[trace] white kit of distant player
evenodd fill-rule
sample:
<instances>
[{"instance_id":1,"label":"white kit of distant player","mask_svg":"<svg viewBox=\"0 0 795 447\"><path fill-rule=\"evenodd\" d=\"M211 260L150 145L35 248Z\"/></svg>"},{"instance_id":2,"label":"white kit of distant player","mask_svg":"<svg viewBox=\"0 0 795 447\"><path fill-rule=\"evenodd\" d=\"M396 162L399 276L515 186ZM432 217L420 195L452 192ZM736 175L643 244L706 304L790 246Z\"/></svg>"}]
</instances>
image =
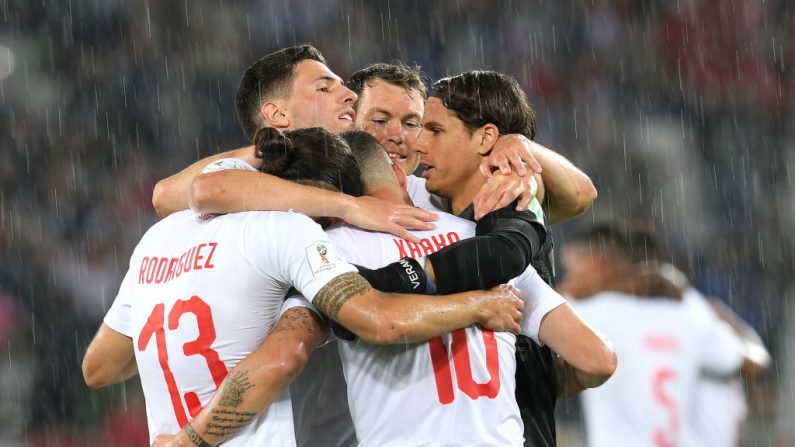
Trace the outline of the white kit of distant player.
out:
<instances>
[{"instance_id":1,"label":"white kit of distant player","mask_svg":"<svg viewBox=\"0 0 795 447\"><path fill-rule=\"evenodd\" d=\"M744 389L738 373L727 377L708 373L700 374L695 395L696 405L695 416L691 423L705 446L725 447L732 447L740 445L740 432L742 424L747 414L747 408ZM705 297L697 290L691 287L685 290L683 297L684 304L690 307L692 311L700 313L706 318L711 319L717 324L721 322ZM742 343L741 339L737 336L737 342Z\"/></svg>"},{"instance_id":2,"label":"white kit of distant player","mask_svg":"<svg viewBox=\"0 0 795 447\"><path fill-rule=\"evenodd\" d=\"M642 298L614 292L604 292L576 302L577 311L591 324L602 329L613 343L621 361L613 377L600 387L582 393L589 447L595 447L623 445L664 447L673 446L697 446L704 445L692 427L697 384L702 370L724 376L738 372L744 357L742 345L727 325L712 318L706 318L678 301L660 298Z\"/></svg>"},{"instance_id":3,"label":"white kit of distant player","mask_svg":"<svg viewBox=\"0 0 795 447\"><path fill-rule=\"evenodd\" d=\"M151 442L157 435L177 433L211 398L229 370L259 346L279 317L286 293L292 285L311 300L320 289L339 274L355 271L355 267L339 260L320 227L303 214L278 212L256 212L229 214L208 220L200 220L194 211L188 210L171 215L152 227L137 246L130 261L130 267L115 301L104 320L111 328L133 339L136 360L145 396ZM285 390L263 413L223 445L295 445L289 391Z\"/></svg>"},{"instance_id":4,"label":"white kit of distant player","mask_svg":"<svg viewBox=\"0 0 795 447\"><path fill-rule=\"evenodd\" d=\"M348 390L348 399L360 446L399 446L416 445L431 446L480 445L519 446L523 444L523 427L515 396L515 335L505 332L497 333L472 326L426 342L391 346L376 346L360 341L339 343ZM397 260L404 255L420 258L461 239L474 236L474 223L441 212L436 230L411 232L422 240L416 245L390 235L365 231L345 226L328 231L329 237L345 259L370 268L376 268ZM551 310L566 301L543 281L531 266L525 273L513 282L523 292L526 305L523 312L522 332L537 341L541 319Z\"/></svg>"}]
</instances>

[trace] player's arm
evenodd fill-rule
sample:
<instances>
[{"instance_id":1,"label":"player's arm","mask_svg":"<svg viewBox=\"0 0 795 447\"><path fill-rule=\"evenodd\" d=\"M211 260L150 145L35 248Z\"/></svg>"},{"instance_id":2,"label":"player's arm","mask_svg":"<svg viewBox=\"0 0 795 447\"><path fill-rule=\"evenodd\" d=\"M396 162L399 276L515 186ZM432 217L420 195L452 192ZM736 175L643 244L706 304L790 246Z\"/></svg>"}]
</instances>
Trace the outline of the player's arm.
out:
<instances>
[{"instance_id":1,"label":"player's arm","mask_svg":"<svg viewBox=\"0 0 795 447\"><path fill-rule=\"evenodd\" d=\"M475 291L443 296L388 294L377 291L358 273L348 272L336 277L325 285L314 297L312 302L325 314L351 331L365 341L375 344L389 344L409 342L420 342L474 324L496 331L508 330L516 333L520 332L521 309L525 306L518 296L519 292L509 286L500 286L489 291Z\"/></svg>"},{"instance_id":2,"label":"player's arm","mask_svg":"<svg viewBox=\"0 0 795 447\"><path fill-rule=\"evenodd\" d=\"M569 304L564 304L555 308L544 316L541 323L539 335L540 340L560 356L558 367L559 391L575 394L587 388L598 387L611 377L617 366L617 356L612 346L606 338L601 336L584 321Z\"/></svg>"},{"instance_id":3,"label":"player's arm","mask_svg":"<svg viewBox=\"0 0 795 447\"><path fill-rule=\"evenodd\" d=\"M539 174L543 170L535 197L540 201L545 202L548 208L549 223L554 224L578 215L588 209L597 197L597 192L590 178L563 156L521 135L511 134L498 139L494 147L481 164L481 172L485 175L491 175L495 168L505 175L514 172L522 177L528 177L526 187L522 193L522 203L529 203L531 189L530 178L535 174ZM484 214L490 210L483 207L490 202L483 200L476 209L476 216ZM523 163L529 166L529 171ZM509 202L516 198L515 195Z\"/></svg>"},{"instance_id":4,"label":"player's arm","mask_svg":"<svg viewBox=\"0 0 795 447\"><path fill-rule=\"evenodd\" d=\"M509 206L489 213L477 222L476 236L455 243L427 257L425 268L431 281L435 283L439 293L451 293L476 289L487 289L516 277L523 273L534 257L538 254L547 238L546 228L527 210L518 211Z\"/></svg>"},{"instance_id":5,"label":"player's arm","mask_svg":"<svg viewBox=\"0 0 795 447\"><path fill-rule=\"evenodd\" d=\"M152 446L174 446L217 445L251 422L274 401L282 391L304 368L312 351L326 336L326 326L314 312L305 307L294 307L285 312L262 344L231 370L209 403L205 405L201 412L174 437L166 435L157 438Z\"/></svg>"},{"instance_id":6,"label":"player's arm","mask_svg":"<svg viewBox=\"0 0 795 447\"><path fill-rule=\"evenodd\" d=\"M245 161L254 167L259 166L261 161L254 156L253 145L207 157L194 163L180 172L158 182L153 191L152 203L158 215L162 218L175 212L187 209L191 186L194 180L207 165L222 158L237 158Z\"/></svg>"},{"instance_id":7,"label":"player's arm","mask_svg":"<svg viewBox=\"0 0 795 447\"><path fill-rule=\"evenodd\" d=\"M397 205L367 197L355 197L337 192L291 182L265 173L235 169L228 169L215 172L204 173L195 178L191 188L189 203L194 210L203 213L225 213L243 211L287 211L292 209L307 215L317 217L323 216L338 218L358 227L374 231L385 231L416 242L416 237L410 234L406 228L422 230L429 230L436 227L429 222L437 219L436 215L422 209L405 205Z\"/></svg>"},{"instance_id":8,"label":"player's arm","mask_svg":"<svg viewBox=\"0 0 795 447\"><path fill-rule=\"evenodd\" d=\"M133 343L131 338L114 330L103 322L88 348L82 362L82 369L85 382L90 388L98 388L122 382L137 374L137 365L134 358Z\"/></svg>"},{"instance_id":9,"label":"player's arm","mask_svg":"<svg viewBox=\"0 0 795 447\"><path fill-rule=\"evenodd\" d=\"M744 359L741 369L742 373L749 376L760 376L766 371L772 360L771 356L760 336L750 325L743 320L719 299L715 298L709 298L708 301L718 318L728 324L733 331L740 339L743 345Z\"/></svg>"}]
</instances>

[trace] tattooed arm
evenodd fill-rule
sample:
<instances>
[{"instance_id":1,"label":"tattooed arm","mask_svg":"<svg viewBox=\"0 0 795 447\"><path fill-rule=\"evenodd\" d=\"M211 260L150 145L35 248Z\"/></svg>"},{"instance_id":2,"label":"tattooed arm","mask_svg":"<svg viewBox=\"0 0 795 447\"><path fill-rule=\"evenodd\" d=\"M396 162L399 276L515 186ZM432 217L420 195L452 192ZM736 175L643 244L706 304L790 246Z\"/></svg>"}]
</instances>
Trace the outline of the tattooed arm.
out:
<instances>
[{"instance_id":1,"label":"tattooed arm","mask_svg":"<svg viewBox=\"0 0 795 447\"><path fill-rule=\"evenodd\" d=\"M423 341L476 323L491 330L509 330L519 334L523 301L518 298L520 291L508 286L498 286L489 291L473 291L444 296L407 295L382 293L374 289L358 273L345 273L332 280L315 295L313 302L321 311L369 343L386 344Z\"/></svg>"},{"instance_id":2,"label":"tattooed arm","mask_svg":"<svg viewBox=\"0 0 795 447\"><path fill-rule=\"evenodd\" d=\"M211 400L193 420L175 437L166 436L158 437L153 445L184 446L217 445L252 421L267 407L304 367L311 352L325 337L327 329L315 313L304 307L297 307L286 311L263 343L231 370Z\"/></svg>"}]
</instances>

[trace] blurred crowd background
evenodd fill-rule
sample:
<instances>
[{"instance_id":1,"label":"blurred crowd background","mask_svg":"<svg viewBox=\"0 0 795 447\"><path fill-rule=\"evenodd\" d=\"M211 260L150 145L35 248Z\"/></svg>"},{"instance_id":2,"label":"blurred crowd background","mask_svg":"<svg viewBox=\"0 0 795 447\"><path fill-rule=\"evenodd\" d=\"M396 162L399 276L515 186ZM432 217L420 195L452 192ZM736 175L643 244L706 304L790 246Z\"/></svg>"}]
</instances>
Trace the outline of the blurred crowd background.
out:
<instances>
[{"instance_id":1,"label":"blurred crowd background","mask_svg":"<svg viewBox=\"0 0 795 447\"><path fill-rule=\"evenodd\" d=\"M767 378L748 384L750 413L745 445L792 445L795 441L795 304L792 249L795 220L795 4L785 0L595 0L589 1L365 0L238 1L0 0L0 395L0 445L146 445L147 434L140 387L136 382L92 392L83 385L80 368L83 352L113 299L137 240L157 218L150 203L153 184L201 157L247 143L232 113L235 88L244 69L259 56L294 43L311 42L324 53L332 69L343 77L372 62L399 60L421 65L430 80L472 69L493 69L513 75L522 84L539 119L539 142L563 153L591 176L600 193L595 206L577 220L554 227L557 245L565 245L567 233L580 222L633 218L648 219L663 236L676 261L702 290L723 300L759 331L775 356ZM578 416L562 413L561 445L578 430Z\"/></svg>"}]
</instances>

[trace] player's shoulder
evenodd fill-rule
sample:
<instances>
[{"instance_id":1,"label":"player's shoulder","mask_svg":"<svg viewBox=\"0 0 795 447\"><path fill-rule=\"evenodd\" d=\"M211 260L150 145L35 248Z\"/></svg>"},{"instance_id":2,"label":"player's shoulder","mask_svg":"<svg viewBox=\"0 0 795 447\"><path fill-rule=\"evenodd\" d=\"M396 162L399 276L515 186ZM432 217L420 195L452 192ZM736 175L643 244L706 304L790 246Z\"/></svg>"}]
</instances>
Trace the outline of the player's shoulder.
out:
<instances>
[{"instance_id":1,"label":"player's shoulder","mask_svg":"<svg viewBox=\"0 0 795 447\"><path fill-rule=\"evenodd\" d=\"M241 221L246 225L277 225L286 232L301 231L307 228L321 228L318 224L305 214L293 211L249 211L245 212L228 214L220 217Z\"/></svg>"}]
</instances>

